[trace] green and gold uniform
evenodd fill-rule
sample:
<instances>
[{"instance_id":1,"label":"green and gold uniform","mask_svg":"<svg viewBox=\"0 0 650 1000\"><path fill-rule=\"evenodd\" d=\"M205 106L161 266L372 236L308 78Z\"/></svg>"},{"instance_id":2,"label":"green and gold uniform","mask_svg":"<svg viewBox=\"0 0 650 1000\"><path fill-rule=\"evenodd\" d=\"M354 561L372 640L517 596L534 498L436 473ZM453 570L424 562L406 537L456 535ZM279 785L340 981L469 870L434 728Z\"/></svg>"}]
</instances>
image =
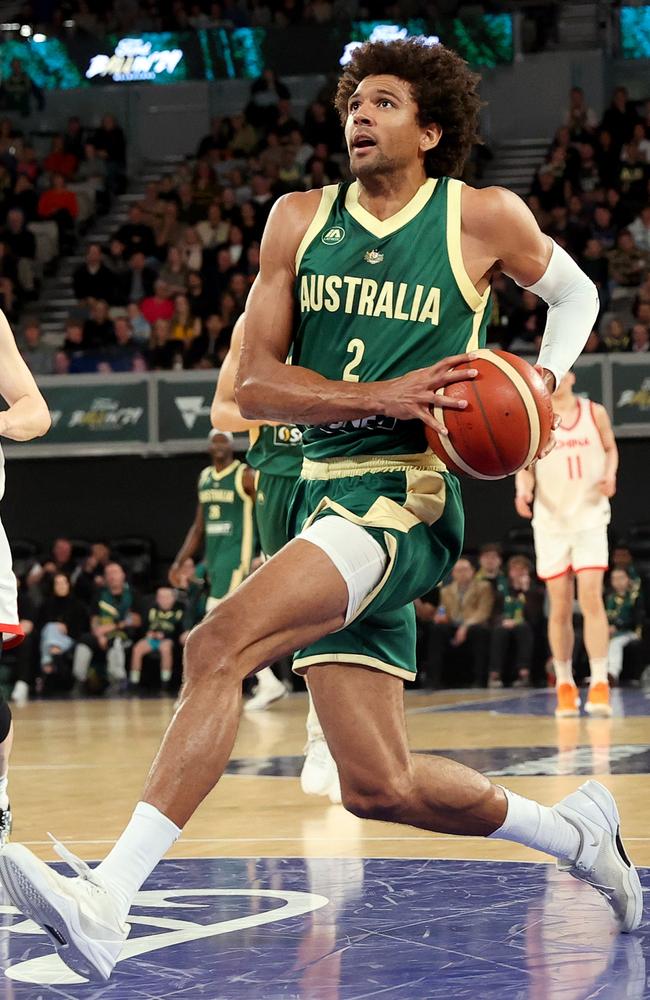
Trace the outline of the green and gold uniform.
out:
<instances>
[{"instance_id":1,"label":"green and gold uniform","mask_svg":"<svg viewBox=\"0 0 650 1000\"><path fill-rule=\"evenodd\" d=\"M267 556L272 556L288 542L287 525L288 506L300 473L302 461L301 430L293 425L273 426L262 426L250 432L250 445L246 458L249 465L256 470L255 521L262 551Z\"/></svg>"},{"instance_id":2,"label":"green and gold uniform","mask_svg":"<svg viewBox=\"0 0 650 1000\"><path fill-rule=\"evenodd\" d=\"M237 587L249 572L253 551L253 500L246 493L243 484L245 465L238 459L220 472L211 465L203 469L198 479L198 496L203 515L205 556L209 585L209 597L215 599L223 598Z\"/></svg>"},{"instance_id":3,"label":"green and gold uniform","mask_svg":"<svg viewBox=\"0 0 650 1000\"><path fill-rule=\"evenodd\" d=\"M381 222L359 204L357 183L325 186L319 208L297 251L292 362L315 371L329 379L374 382L394 378L484 344L490 289L480 296L465 270L461 254L461 182L448 178L428 179L399 213ZM412 600L435 586L445 576L462 551L464 519L459 482L427 447L423 424L418 420L401 421L383 415L308 427L303 432L304 468L289 511L292 536L319 517L337 514L366 528L383 546L389 558L385 574L348 626L295 653L293 668L299 672L316 663L341 661L372 666L409 680L415 677L415 619Z\"/></svg>"}]
</instances>

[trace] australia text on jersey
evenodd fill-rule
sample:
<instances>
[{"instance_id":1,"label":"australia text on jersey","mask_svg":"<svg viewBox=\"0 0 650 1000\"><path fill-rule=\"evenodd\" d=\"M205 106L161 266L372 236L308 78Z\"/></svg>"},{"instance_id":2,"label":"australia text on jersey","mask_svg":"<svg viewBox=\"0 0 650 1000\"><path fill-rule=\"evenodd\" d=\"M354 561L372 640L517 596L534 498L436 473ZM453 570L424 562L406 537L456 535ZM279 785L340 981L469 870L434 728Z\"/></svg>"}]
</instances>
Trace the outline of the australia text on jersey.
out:
<instances>
[{"instance_id":1,"label":"australia text on jersey","mask_svg":"<svg viewBox=\"0 0 650 1000\"><path fill-rule=\"evenodd\" d=\"M300 279L300 313L325 310L332 312L340 311L343 300L343 311L347 314L376 317L384 316L389 319L427 323L438 326L440 314L440 289L417 284L413 287L402 281L396 287L393 281L379 282L373 279L354 276L303 274Z\"/></svg>"}]
</instances>

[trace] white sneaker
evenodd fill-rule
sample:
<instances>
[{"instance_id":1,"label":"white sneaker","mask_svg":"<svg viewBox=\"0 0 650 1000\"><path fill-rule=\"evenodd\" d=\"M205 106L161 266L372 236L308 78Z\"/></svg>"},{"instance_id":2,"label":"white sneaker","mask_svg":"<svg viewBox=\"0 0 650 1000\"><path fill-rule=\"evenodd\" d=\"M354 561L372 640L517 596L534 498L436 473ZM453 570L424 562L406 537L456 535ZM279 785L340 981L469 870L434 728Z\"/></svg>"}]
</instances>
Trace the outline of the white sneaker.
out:
<instances>
[{"instance_id":1,"label":"white sneaker","mask_svg":"<svg viewBox=\"0 0 650 1000\"><path fill-rule=\"evenodd\" d=\"M338 773L336 765L324 737L309 739L305 749L305 759L300 777L301 788L305 794L320 795L329 795L332 802L336 801L336 794L340 803L340 787L338 787Z\"/></svg>"},{"instance_id":2,"label":"white sneaker","mask_svg":"<svg viewBox=\"0 0 650 1000\"><path fill-rule=\"evenodd\" d=\"M115 904L103 882L86 864L75 857L66 848L54 841L55 849L78 874L79 878L68 878L60 875L21 844L8 844L0 850L0 878L13 902L20 911L35 922L47 933L62 961L77 974L92 980L108 980L131 928L117 917Z\"/></svg>"},{"instance_id":3,"label":"white sneaker","mask_svg":"<svg viewBox=\"0 0 650 1000\"><path fill-rule=\"evenodd\" d=\"M624 933L637 929L641 921L643 908L643 896L638 874L626 855L620 836L620 818L614 798L605 786L595 780L588 780L576 791L563 799L553 807L579 831L581 841L579 853L574 861L557 860L558 869L593 886L610 904Z\"/></svg>"},{"instance_id":4,"label":"white sneaker","mask_svg":"<svg viewBox=\"0 0 650 1000\"><path fill-rule=\"evenodd\" d=\"M336 772L335 778L329 788L327 793L332 804L342 804L342 797L338 772L334 763L334 767Z\"/></svg>"},{"instance_id":5,"label":"white sneaker","mask_svg":"<svg viewBox=\"0 0 650 1000\"><path fill-rule=\"evenodd\" d=\"M29 696L29 686L24 680L17 680L14 685L11 695L11 701L19 706L23 706L28 702Z\"/></svg>"},{"instance_id":6,"label":"white sneaker","mask_svg":"<svg viewBox=\"0 0 650 1000\"><path fill-rule=\"evenodd\" d=\"M263 684L258 684L253 696L244 704L244 711L248 712L261 711L266 709L275 702L287 696L288 692L284 684L276 678L274 683L268 680Z\"/></svg>"}]
</instances>

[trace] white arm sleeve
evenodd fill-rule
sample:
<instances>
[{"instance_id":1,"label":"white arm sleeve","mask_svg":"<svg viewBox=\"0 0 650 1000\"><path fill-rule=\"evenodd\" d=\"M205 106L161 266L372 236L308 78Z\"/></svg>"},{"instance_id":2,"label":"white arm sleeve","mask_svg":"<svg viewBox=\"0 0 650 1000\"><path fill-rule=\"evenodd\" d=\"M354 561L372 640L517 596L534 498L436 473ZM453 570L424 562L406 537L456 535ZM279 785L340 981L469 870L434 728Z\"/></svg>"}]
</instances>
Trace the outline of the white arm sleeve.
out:
<instances>
[{"instance_id":1,"label":"white arm sleeve","mask_svg":"<svg viewBox=\"0 0 650 1000\"><path fill-rule=\"evenodd\" d=\"M599 309L599 299L596 287L563 248L553 241L553 249L549 263L543 276L533 285L523 287L542 298L549 306L543 338L537 363L552 372L558 385L582 351L595 322Z\"/></svg>"}]
</instances>

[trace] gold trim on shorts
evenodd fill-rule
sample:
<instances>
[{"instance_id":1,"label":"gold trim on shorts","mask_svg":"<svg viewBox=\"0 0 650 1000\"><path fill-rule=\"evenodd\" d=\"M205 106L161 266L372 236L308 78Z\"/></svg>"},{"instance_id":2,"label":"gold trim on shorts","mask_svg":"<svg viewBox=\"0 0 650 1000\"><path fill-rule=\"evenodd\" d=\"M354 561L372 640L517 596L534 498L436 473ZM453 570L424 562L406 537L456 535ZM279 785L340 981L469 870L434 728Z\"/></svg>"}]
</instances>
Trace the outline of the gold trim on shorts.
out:
<instances>
[{"instance_id":1,"label":"gold trim on shorts","mask_svg":"<svg viewBox=\"0 0 650 1000\"><path fill-rule=\"evenodd\" d=\"M294 660L292 671L301 675L311 666L333 663L342 663L357 664L371 667L379 671L384 672L404 680L414 681L417 676L416 672L412 672L385 662L373 657L361 654L336 652L338 653L324 653L301 658Z\"/></svg>"},{"instance_id":2,"label":"gold trim on shorts","mask_svg":"<svg viewBox=\"0 0 650 1000\"><path fill-rule=\"evenodd\" d=\"M373 473L383 473L415 470L439 472L447 471L443 462L432 452L411 455L353 456L336 457L323 461L315 461L304 457L300 477L306 480L318 480L325 481L333 479L353 477Z\"/></svg>"}]
</instances>

